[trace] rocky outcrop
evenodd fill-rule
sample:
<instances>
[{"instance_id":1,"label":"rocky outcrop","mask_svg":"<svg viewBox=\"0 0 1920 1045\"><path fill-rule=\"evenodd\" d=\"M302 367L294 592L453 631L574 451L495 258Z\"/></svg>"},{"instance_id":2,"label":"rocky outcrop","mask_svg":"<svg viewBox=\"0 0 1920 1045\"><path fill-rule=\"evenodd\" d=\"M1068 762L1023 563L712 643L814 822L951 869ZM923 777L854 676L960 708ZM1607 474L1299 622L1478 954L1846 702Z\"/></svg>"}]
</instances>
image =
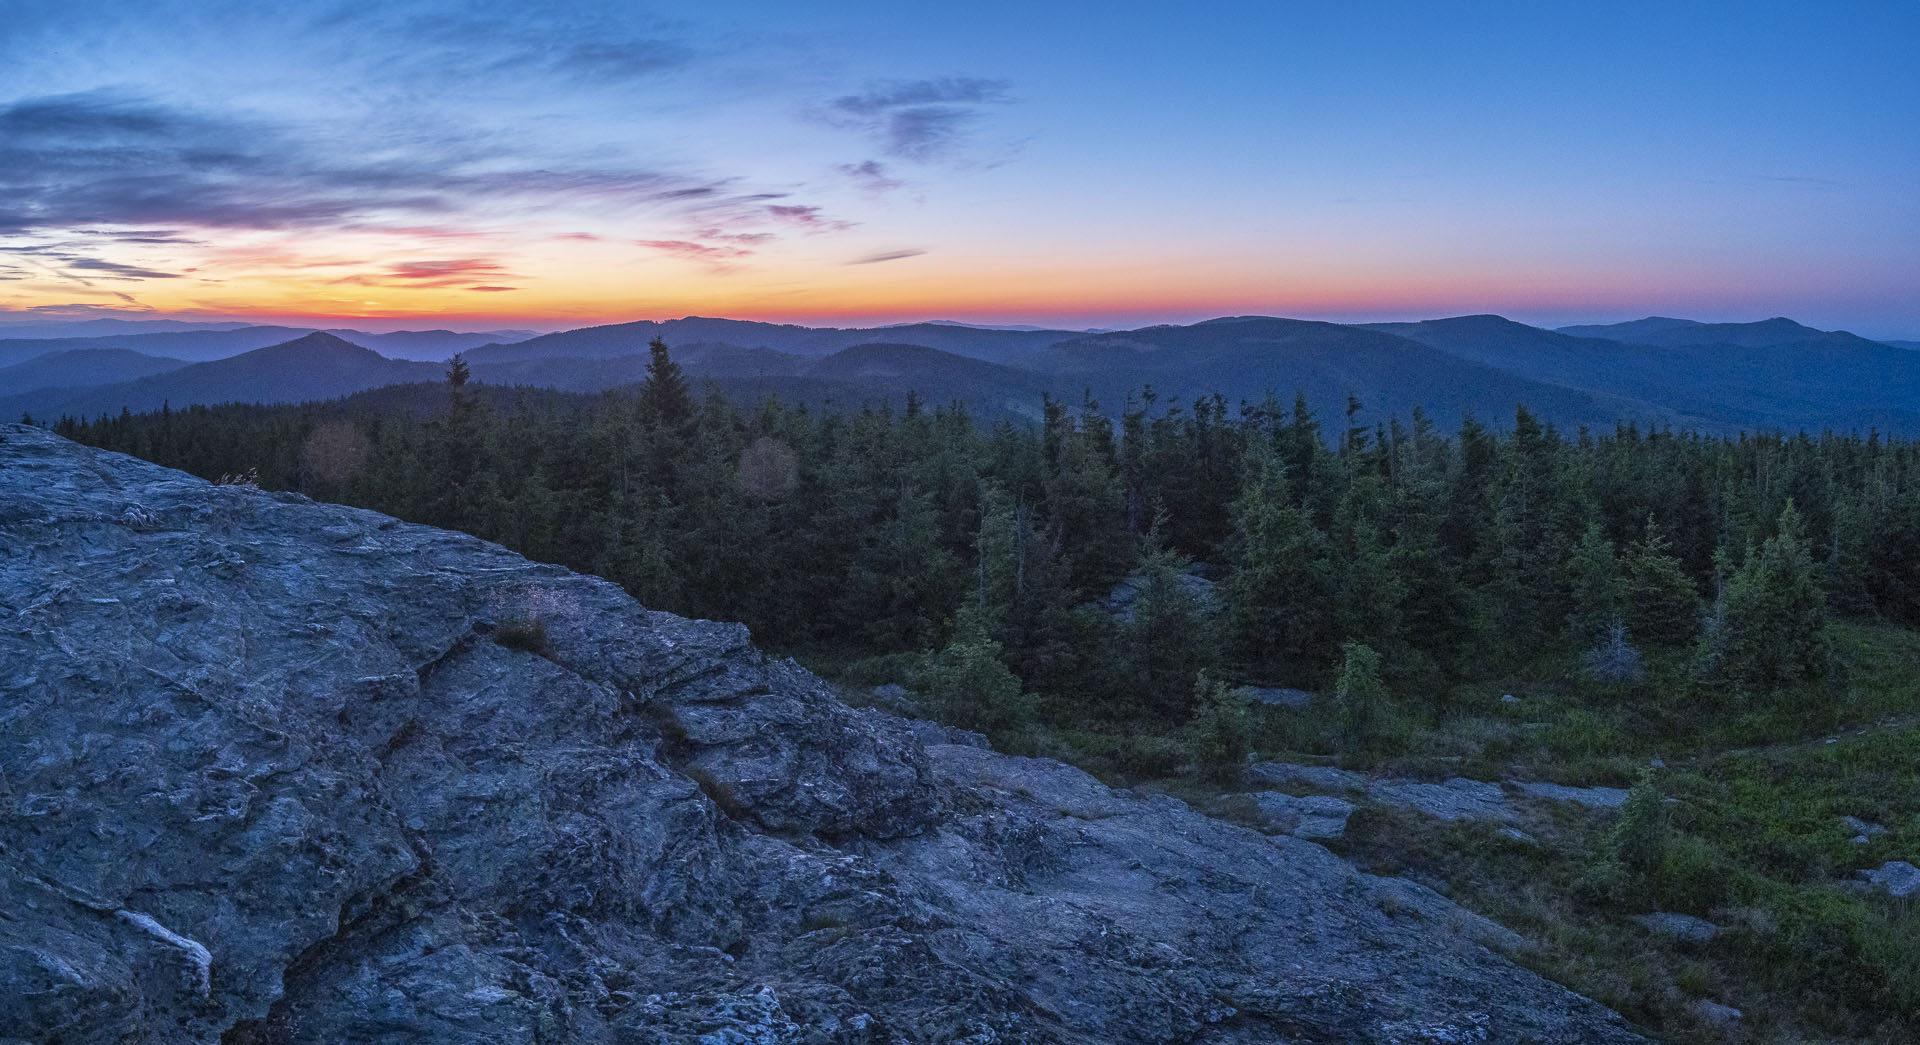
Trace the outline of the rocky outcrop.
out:
<instances>
[{"instance_id":1,"label":"rocky outcrop","mask_svg":"<svg viewBox=\"0 0 1920 1045\"><path fill-rule=\"evenodd\" d=\"M1292 796L1278 790L1223 795L1208 811L1214 815L1250 826L1267 834L1288 834L1298 838L1312 840L1343 838L1355 806L1347 800L1327 795Z\"/></svg>"},{"instance_id":2,"label":"rocky outcrop","mask_svg":"<svg viewBox=\"0 0 1920 1045\"><path fill-rule=\"evenodd\" d=\"M1619 1018L1500 957L1512 936L1414 884L1362 875L1319 846L1203 818L1171 798L1132 798L1060 763L1001 756L960 735L849 707L799 666L761 656L740 627L648 612L610 583L527 561L479 540L282 494L219 486L17 426L0 427L0 1040L44 1042L1037 1042L1634 1041Z\"/></svg>"},{"instance_id":3,"label":"rocky outcrop","mask_svg":"<svg viewBox=\"0 0 1920 1045\"><path fill-rule=\"evenodd\" d=\"M1301 791L1348 795L1363 798L1378 805L1401 808L1441 821L1463 820L1509 825L1519 819L1519 810L1509 801L1508 787L1529 799L1575 804L1602 811L1615 810L1627 800L1627 790L1608 787L1576 787L1533 781L1487 782L1457 776L1438 783L1401 778L1370 778L1362 773L1330 767L1271 762L1257 762L1248 764L1244 777L1251 783L1291 792ZM1281 798L1270 798L1268 804L1283 803Z\"/></svg>"}]
</instances>

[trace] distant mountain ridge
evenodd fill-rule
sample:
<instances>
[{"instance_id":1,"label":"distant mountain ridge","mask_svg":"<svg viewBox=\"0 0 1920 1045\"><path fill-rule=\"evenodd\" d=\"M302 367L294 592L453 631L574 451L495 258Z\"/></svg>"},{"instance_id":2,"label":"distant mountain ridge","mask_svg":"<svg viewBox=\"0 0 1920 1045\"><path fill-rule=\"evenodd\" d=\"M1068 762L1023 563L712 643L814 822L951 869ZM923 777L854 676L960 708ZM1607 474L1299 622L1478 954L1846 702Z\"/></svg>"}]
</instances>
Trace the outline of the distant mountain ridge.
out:
<instances>
[{"instance_id":1,"label":"distant mountain ridge","mask_svg":"<svg viewBox=\"0 0 1920 1045\"><path fill-rule=\"evenodd\" d=\"M879 342L908 343L1001 363L1064 338L1080 336L1078 332L1046 330L1002 330L933 323L875 328L814 327L698 317L674 320L644 321L591 327L539 336L509 345L488 345L471 350L466 357L473 363L503 362L546 357L609 358L644 353L654 336L672 345L683 343L721 343L747 348L767 349L801 356L823 356L858 344Z\"/></svg>"},{"instance_id":2,"label":"distant mountain ridge","mask_svg":"<svg viewBox=\"0 0 1920 1045\"><path fill-rule=\"evenodd\" d=\"M278 344L315 332L313 328L278 326L247 326L50 338L26 338L10 336L8 325L0 325L0 366L8 366L52 353L77 349L104 348L129 349L147 355L196 362L211 361ZM329 331L333 335L393 357L438 360L480 345L499 343L506 337L534 334L529 331L454 332L445 330L403 331L382 334L338 329Z\"/></svg>"},{"instance_id":3,"label":"distant mountain ridge","mask_svg":"<svg viewBox=\"0 0 1920 1045\"><path fill-rule=\"evenodd\" d=\"M1669 347L1724 345L1746 348L1762 348L1795 345L1825 344L1851 347L1868 340L1844 331L1821 331L1782 317L1747 323L1706 323L1667 317L1649 317L1641 320L1614 324L1561 327L1557 332L1574 336L1606 339L1628 343Z\"/></svg>"},{"instance_id":4,"label":"distant mountain ridge","mask_svg":"<svg viewBox=\"0 0 1920 1045\"><path fill-rule=\"evenodd\" d=\"M71 349L36 357L23 363L0 368L0 393L23 393L51 387L80 387L120 383L169 371L188 365L184 360L145 355L129 349L100 348L96 349Z\"/></svg>"},{"instance_id":5,"label":"distant mountain ridge","mask_svg":"<svg viewBox=\"0 0 1920 1045\"><path fill-rule=\"evenodd\" d=\"M1090 394L1111 413L1123 409L1150 385L1161 404L1219 393L1231 407L1275 396L1285 407L1300 392L1322 416L1335 416L1356 396L1365 425L1410 416L1417 407L1444 428L1471 416L1496 427L1510 423L1518 403L1563 428L1609 429L1621 423L1723 434L1760 429L1867 431L1920 435L1920 352L1776 319L1753 324L1706 324L1660 317L1609 326L1544 330L1488 314L1417 322L1351 325L1251 315L1099 333L987 330L939 322L863 330L696 318L584 328L466 351L476 382L592 393L645 380L648 342L662 336L690 376L748 404L770 394L835 410L880 402L903 406L912 391L926 404L962 403L981 418L1036 419L1047 395L1074 404ZM41 365L0 370L0 416L86 415L214 402L286 402L342 396L394 384L443 380L443 364L403 362L331 333L310 333L225 359L189 365L121 350L93 349L47 357ZM49 388L47 375L84 366L92 377ZM411 332L413 344L443 345L451 332ZM109 384L108 360L117 366L152 369ZM194 335L259 337L267 327ZM1626 340L1580 335L1623 327ZM21 391L8 395L7 376L17 374Z\"/></svg>"},{"instance_id":6,"label":"distant mountain ridge","mask_svg":"<svg viewBox=\"0 0 1920 1045\"><path fill-rule=\"evenodd\" d=\"M1841 332L1820 332L1783 319L1754 324L1695 324L1674 320L1637 320L1629 332L1640 338L1661 337L1671 343L1661 345L1577 337L1562 331L1547 331L1491 316L1473 316L1406 324L1380 324L1376 327L1512 373L1561 386L1642 401L1675 413L1689 429L1727 432L1765 428L1854 431L1879 430L1920 435L1920 355ZM1811 334L1810 340L1779 340Z\"/></svg>"},{"instance_id":7,"label":"distant mountain ridge","mask_svg":"<svg viewBox=\"0 0 1920 1045\"><path fill-rule=\"evenodd\" d=\"M0 318L0 339L56 339L143 334L148 333L239 329L257 324L236 321L216 322L202 322L173 320L132 320L105 318L86 320L56 320ZM9 315L1 312L0 317Z\"/></svg>"},{"instance_id":8,"label":"distant mountain ridge","mask_svg":"<svg viewBox=\"0 0 1920 1045\"><path fill-rule=\"evenodd\" d=\"M135 380L92 388L69 387L46 389L0 399L0 415L17 419L23 412L46 417L65 415L90 417L127 410L145 413L169 405L179 409L194 403L249 402L295 402L338 397L385 385L436 379L445 374L442 364L393 360L328 333L316 332L288 341L215 361L192 364Z\"/></svg>"}]
</instances>

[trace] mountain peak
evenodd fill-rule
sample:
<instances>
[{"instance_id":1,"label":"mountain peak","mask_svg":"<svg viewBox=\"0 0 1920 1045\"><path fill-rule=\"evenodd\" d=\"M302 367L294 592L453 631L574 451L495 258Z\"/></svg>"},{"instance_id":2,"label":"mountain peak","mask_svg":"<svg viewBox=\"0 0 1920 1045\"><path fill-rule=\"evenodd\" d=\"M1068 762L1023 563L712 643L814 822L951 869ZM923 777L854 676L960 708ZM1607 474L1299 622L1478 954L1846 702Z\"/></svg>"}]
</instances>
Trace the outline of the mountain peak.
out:
<instances>
[{"instance_id":1,"label":"mountain peak","mask_svg":"<svg viewBox=\"0 0 1920 1045\"><path fill-rule=\"evenodd\" d=\"M371 350L326 331L317 331L292 340L275 345L259 351L290 350L313 351L333 351L350 350L378 355Z\"/></svg>"}]
</instances>

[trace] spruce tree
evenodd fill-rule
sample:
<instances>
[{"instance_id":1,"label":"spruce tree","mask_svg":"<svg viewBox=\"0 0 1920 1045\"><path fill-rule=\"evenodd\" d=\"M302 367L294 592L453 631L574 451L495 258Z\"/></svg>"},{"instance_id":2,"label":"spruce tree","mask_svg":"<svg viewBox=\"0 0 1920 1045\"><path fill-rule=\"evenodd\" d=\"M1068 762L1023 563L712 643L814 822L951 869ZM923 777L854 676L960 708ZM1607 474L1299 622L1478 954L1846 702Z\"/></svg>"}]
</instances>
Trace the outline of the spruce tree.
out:
<instances>
[{"instance_id":1,"label":"spruce tree","mask_svg":"<svg viewBox=\"0 0 1920 1045\"><path fill-rule=\"evenodd\" d=\"M1567 622L1572 639L1583 648L1607 638L1613 625L1622 618L1622 593L1623 583L1613 549L1597 522L1586 527L1578 544L1571 551L1566 569L1570 580L1572 609Z\"/></svg>"},{"instance_id":2,"label":"spruce tree","mask_svg":"<svg viewBox=\"0 0 1920 1045\"><path fill-rule=\"evenodd\" d=\"M1387 691L1381 676L1381 657L1372 647L1359 643L1347 643L1344 647L1344 665L1336 685L1335 702L1343 746L1350 750L1364 750L1375 742L1387 716Z\"/></svg>"},{"instance_id":3,"label":"spruce tree","mask_svg":"<svg viewBox=\"0 0 1920 1045\"><path fill-rule=\"evenodd\" d=\"M1233 537L1228 549L1229 571L1227 579L1230 641L1237 655L1263 675L1299 675L1320 667L1330 658L1333 647L1332 621L1334 617L1332 548L1307 511L1292 505L1285 476L1273 454L1261 447L1253 452L1243 490L1232 506Z\"/></svg>"},{"instance_id":4,"label":"spruce tree","mask_svg":"<svg viewBox=\"0 0 1920 1045\"><path fill-rule=\"evenodd\" d=\"M1642 539L1632 546L1627 557L1624 581L1625 622L1630 635L1637 641L1655 646L1680 647L1692 643L1700 632L1700 600L1694 585L1679 560L1669 553L1670 545L1649 515Z\"/></svg>"},{"instance_id":5,"label":"spruce tree","mask_svg":"<svg viewBox=\"0 0 1920 1045\"><path fill-rule=\"evenodd\" d=\"M1790 500L1779 518L1775 534L1730 577L1720 600L1712 651L1718 657L1720 674L1744 692L1764 692L1814 679L1825 669L1827 654L1823 633L1826 617L1825 597L1819 573L1802 532L1800 515Z\"/></svg>"},{"instance_id":6,"label":"spruce tree","mask_svg":"<svg viewBox=\"0 0 1920 1045\"><path fill-rule=\"evenodd\" d=\"M647 378L640 393L639 410L643 422L653 427L673 429L685 426L694 416L695 406L692 394L682 369L671 357L668 347L662 338L656 336L649 344L650 360L647 369Z\"/></svg>"}]
</instances>

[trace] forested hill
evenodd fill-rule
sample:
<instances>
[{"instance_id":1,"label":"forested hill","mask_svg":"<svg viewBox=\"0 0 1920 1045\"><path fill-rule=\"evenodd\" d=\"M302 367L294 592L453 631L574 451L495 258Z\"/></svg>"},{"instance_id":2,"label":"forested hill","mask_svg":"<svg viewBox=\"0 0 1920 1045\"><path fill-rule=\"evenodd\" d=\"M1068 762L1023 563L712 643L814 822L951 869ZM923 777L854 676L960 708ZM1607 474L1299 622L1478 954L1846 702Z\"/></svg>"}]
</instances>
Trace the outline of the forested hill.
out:
<instances>
[{"instance_id":1,"label":"forested hill","mask_svg":"<svg viewBox=\"0 0 1920 1045\"><path fill-rule=\"evenodd\" d=\"M638 389L588 397L446 382L405 386L320 405L202 407L57 425L63 435L229 482L253 482L473 533L529 556L613 579L651 608L749 624L757 641L831 669L857 694L880 682L910 686L913 712L989 733L1003 748L1067 758L1112 777L1207 802L1250 786L1252 752L1338 781L1382 773L1424 793L1501 792L1500 779L1635 789L1613 823L1578 816L1438 824L1370 805L1355 813L1344 852L1396 873L1411 866L1534 935L1543 965L1680 1041L1698 1024L1688 1000L1711 990L1779 1040L1914 1040L1920 945L1906 902L1866 896L1847 876L1909 855L1920 833L1912 753L1920 647L1920 443L1863 436L1721 438L1624 429L1573 435L1518 409L1504 426L1369 423L1308 408L1138 396L1118 411L1048 400L1038 424L986 423L953 406L824 410L698 394L663 350ZM1631 917L1690 917L1725 942L1662 941ZM1241 684L1315 691L1300 710L1250 707ZM535 619L511 639L532 651L543 641ZM1315 794L1316 810L1353 805ZM1659 987L1685 975L1689 994Z\"/></svg>"},{"instance_id":2,"label":"forested hill","mask_svg":"<svg viewBox=\"0 0 1920 1045\"><path fill-rule=\"evenodd\" d=\"M672 381L649 380L632 393L514 405L512 393L479 397L474 386L415 386L397 400L277 407L203 408L58 425L63 434L209 476L255 472L263 483L471 532L623 582L647 601L699 616L746 620L778 642L854 636L907 649L944 635L985 554L1018 554L1032 588L1001 609L1029 627L1104 593L1154 548L1218 566L1285 547L1281 561L1238 575L1282 602L1246 624L1264 645L1241 651L1257 676L1319 678L1332 667L1339 638L1366 637L1416 675L1558 637L1588 640L1604 618L1625 614L1632 634L1689 644L1699 637L1688 613L1580 594L1579 571L1620 568L1657 555L1664 599L1696 603L1787 530L1833 604L1919 623L1920 447L1877 437L1720 439L1625 430L1573 438L1520 408L1505 433L1469 420L1447 434L1423 420L1377 426L1352 416L1316 417L1305 400L1238 411L1219 398L1137 398L1122 412L1049 400L1039 425L981 424L963 410L918 405L843 413L695 395L685 374L661 355ZM1018 550L998 544L1017 515Z\"/></svg>"}]
</instances>

